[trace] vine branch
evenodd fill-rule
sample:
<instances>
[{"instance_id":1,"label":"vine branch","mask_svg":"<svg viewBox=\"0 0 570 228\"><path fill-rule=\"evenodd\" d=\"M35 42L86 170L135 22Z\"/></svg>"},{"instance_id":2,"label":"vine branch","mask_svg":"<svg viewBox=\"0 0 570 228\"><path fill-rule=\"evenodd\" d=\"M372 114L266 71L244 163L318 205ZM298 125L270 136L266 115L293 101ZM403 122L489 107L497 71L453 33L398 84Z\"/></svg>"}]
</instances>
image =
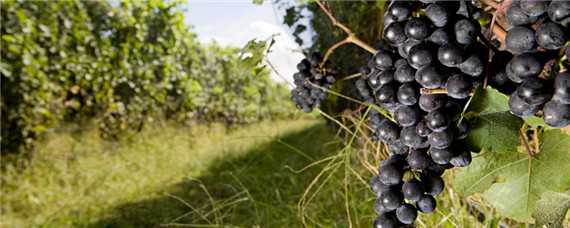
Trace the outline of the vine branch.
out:
<instances>
[{"instance_id":1,"label":"vine branch","mask_svg":"<svg viewBox=\"0 0 570 228\"><path fill-rule=\"evenodd\" d=\"M315 0L315 2L320 8L327 16L333 25L334 26L339 28L347 34L346 38L330 47L326 52L326 53L321 64L321 68L328 59L335 49L345 44L351 43L364 49L369 52L373 54L377 52L376 49L360 39L354 34L354 32L345 25L337 20L332 13L329 7L328 7L319 0Z\"/></svg>"}]
</instances>

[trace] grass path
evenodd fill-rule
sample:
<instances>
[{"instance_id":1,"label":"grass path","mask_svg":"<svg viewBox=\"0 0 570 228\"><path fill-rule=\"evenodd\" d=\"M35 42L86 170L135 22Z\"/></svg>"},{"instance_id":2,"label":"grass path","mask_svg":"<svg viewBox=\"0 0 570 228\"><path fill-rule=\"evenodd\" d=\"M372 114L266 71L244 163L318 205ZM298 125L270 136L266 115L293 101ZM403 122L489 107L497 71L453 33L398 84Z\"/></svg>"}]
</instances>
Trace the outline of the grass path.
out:
<instances>
[{"instance_id":1,"label":"grass path","mask_svg":"<svg viewBox=\"0 0 570 228\"><path fill-rule=\"evenodd\" d=\"M38 146L39 150L33 161L33 167L20 173L10 169L2 172L2 211L0 221L1 227L23 227L31 225L65 226L80 226L93 223L114 214L113 209L121 205L165 196L168 192L167 187L203 175L207 168L218 159L239 156L275 139L316 126L320 122L313 120L298 120L259 123L230 132L219 126L199 127L192 129L176 127L165 124L158 124L134 137L131 142L124 144L113 144L102 142L95 131L57 133L50 136L46 142ZM167 215L163 218L139 218L149 220L147 225L168 222L171 218ZM179 216L178 211L174 209L171 216ZM291 148L286 153L296 153ZM158 210L170 210L170 208L158 208ZM181 213L187 212L189 208L185 208Z\"/></svg>"}]
</instances>

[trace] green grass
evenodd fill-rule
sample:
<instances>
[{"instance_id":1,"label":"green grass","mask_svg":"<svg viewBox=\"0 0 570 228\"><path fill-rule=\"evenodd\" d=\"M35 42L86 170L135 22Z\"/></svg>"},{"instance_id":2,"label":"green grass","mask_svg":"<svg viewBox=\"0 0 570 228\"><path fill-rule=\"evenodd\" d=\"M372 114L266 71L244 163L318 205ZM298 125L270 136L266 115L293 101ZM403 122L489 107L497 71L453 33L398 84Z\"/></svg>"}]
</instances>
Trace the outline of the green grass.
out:
<instances>
[{"instance_id":1,"label":"green grass","mask_svg":"<svg viewBox=\"0 0 570 228\"><path fill-rule=\"evenodd\" d=\"M34 158L32 168L19 172L10 169L2 173L2 211L0 226L7 227L45 226L50 227L78 226L83 227L145 227L168 226L212 227L227 226L252 227L369 227L375 215L372 209L374 197L366 184L371 174L364 169L356 155L371 153L350 148L341 143L322 122L314 120L290 120L256 124L229 132L219 126L187 128L158 123L126 142L115 144L100 141L95 131L53 133L43 144ZM438 211L432 215L421 215L417 227L484 227L468 211L463 200L449 187L438 200ZM485 210L485 224L492 227L498 220Z\"/></svg>"}]
</instances>

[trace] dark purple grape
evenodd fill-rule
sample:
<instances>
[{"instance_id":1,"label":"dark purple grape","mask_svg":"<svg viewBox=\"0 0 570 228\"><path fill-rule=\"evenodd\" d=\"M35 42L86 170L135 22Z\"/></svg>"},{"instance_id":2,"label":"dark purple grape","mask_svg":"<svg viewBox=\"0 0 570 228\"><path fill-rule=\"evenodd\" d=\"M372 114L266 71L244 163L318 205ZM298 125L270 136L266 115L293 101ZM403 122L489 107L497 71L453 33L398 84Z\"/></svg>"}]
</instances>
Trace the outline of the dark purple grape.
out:
<instances>
[{"instance_id":1,"label":"dark purple grape","mask_svg":"<svg viewBox=\"0 0 570 228\"><path fill-rule=\"evenodd\" d=\"M419 136L424 137L426 137L432 132L431 129L429 129L425 120L421 120L416 126L416 132Z\"/></svg>"},{"instance_id":2,"label":"dark purple grape","mask_svg":"<svg viewBox=\"0 0 570 228\"><path fill-rule=\"evenodd\" d=\"M401 83L411 82L415 81L415 76L416 70L409 65L407 64L403 65L402 65L397 68L394 74L394 79L397 81Z\"/></svg>"},{"instance_id":3,"label":"dark purple grape","mask_svg":"<svg viewBox=\"0 0 570 228\"><path fill-rule=\"evenodd\" d=\"M383 206L390 211L395 210L400 206L401 206L403 199L404 201L402 194L399 189L393 189L391 190L386 192L380 196L381 201Z\"/></svg>"},{"instance_id":4,"label":"dark purple grape","mask_svg":"<svg viewBox=\"0 0 570 228\"><path fill-rule=\"evenodd\" d=\"M442 178L438 176L427 174L426 175L422 175L422 179L421 180L424 186L426 193L430 195L435 196L439 194L443 191L444 187L444 182Z\"/></svg>"},{"instance_id":5,"label":"dark purple grape","mask_svg":"<svg viewBox=\"0 0 570 228\"><path fill-rule=\"evenodd\" d=\"M392 85L391 84L387 84L382 86L376 91L376 98L378 102L383 103L395 103L397 100L396 91Z\"/></svg>"},{"instance_id":6,"label":"dark purple grape","mask_svg":"<svg viewBox=\"0 0 570 228\"><path fill-rule=\"evenodd\" d=\"M379 172L379 178L380 182L384 184L389 186L394 185L401 183L404 172L402 168L392 164L381 166L380 165Z\"/></svg>"},{"instance_id":7,"label":"dark purple grape","mask_svg":"<svg viewBox=\"0 0 570 228\"><path fill-rule=\"evenodd\" d=\"M414 125L419 121L420 115L418 108L414 106L409 106L403 105L396 109L394 116L399 125L403 126L404 127L412 126Z\"/></svg>"},{"instance_id":8,"label":"dark purple grape","mask_svg":"<svg viewBox=\"0 0 570 228\"><path fill-rule=\"evenodd\" d=\"M421 170L425 169L429 166L430 160L426 153L424 152L425 151L412 149L409 153L407 157L407 161L411 169L416 170Z\"/></svg>"},{"instance_id":9,"label":"dark purple grape","mask_svg":"<svg viewBox=\"0 0 570 228\"><path fill-rule=\"evenodd\" d=\"M425 12L426 17L437 27L442 27L446 25L450 19L451 16L449 11L441 4L431 4L426 7Z\"/></svg>"},{"instance_id":10,"label":"dark purple grape","mask_svg":"<svg viewBox=\"0 0 570 228\"><path fill-rule=\"evenodd\" d=\"M449 44L451 39L448 32L443 28L438 28L440 29L436 29L427 39L427 40L440 46L447 44Z\"/></svg>"},{"instance_id":11,"label":"dark purple grape","mask_svg":"<svg viewBox=\"0 0 570 228\"><path fill-rule=\"evenodd\" d=\"M395 228L400 227L398 223L392 214L385 213L380 215L374 220L373 227L374 228Z\"/></svg>"},{"instance_id":12,"label":"dark purple grape","mask_svg":"<svg viewBox=\"0 0 570 228\"><path fill-rule=\"evenodd\" d=\"M415 46L421 44L421 41L413 39L407 39L402 45L398 46L398 51L399 55L403 58L408 58L410 50Z\"/></svg>"},{"instance_id":13,"label":"dark purple grape","mask_svg":"<svg viewBox=\"0 0 570 228\"><path fill-rule=\"evenodd\" d=\"M431 147L441 149L449 147L453 141L453 131L449 129L446 130L438 132L432 132L428 137L428 141L431 146Z\"/></svg>"},{"instance_id":14,"label":"dark purple grape","mask_svg":"<svg viewBox=\"0 0 570 228\"><path fill-rule=\"evenodd\" d=\"M438 164L443 165L449 163L449 162L454 155L453 154L449 148L443 149L430 148L430 155L433 161Z\"/></svg>"},{"instance_id":15,"label":"dark purple grape","mask_svg":"<svg viewBox=\"0 0 570 228\"><path fill-rule=\"evenodd\" d=\"M390 186L382 183L380 180L380 177L376 175L375 177L374 175L370 182L370 186L373 192L378 196L387 191L390 190Z\"/></svg>"},{"instance_id":16,"label":"dark purple grape","mask_svg":"<svg viewBox=\"0 0 570 228\"><path fill-rule=\"evenodd\" d=\"M440 94L421 94L419 100L419 105L422 110L428 112L435 110L442 107L446 104L447 100L446 95Z\"/></svg>"},{"instance_id":17,"label":"dark purple grape","mask_svg":"<svg viewBox=\"0 0 570 228\"><path fill-rule=\"evenodd\" d=\"M561 0L554 0L553 2L552 0L547 10L548 15L550 19L556 22L562 23L563 22L567 22L567 19L570 18L570 3L569 1Z\"/></svg>"},{"instance_id":18,"label":"dark purple grape","mask_svg":"<svg viewBox=\"0 0 570 228\"><path fill-rule=\"evenodd\" d=\"M410 201L411 202L417 202L422 197L424 193L424 189L422 183L415 179L412 179L412 180L404 182L402 186L402 191L405 199Z\"/></svg>"},{"instance_id":19,"label":"dark purple grape","mask_svg":"<svg viewBox=\"0 0 570 228\"><path fill-rule=\"evenodd\" d=\"M438 132L443 131L447 129L451 123L448 116L444 109L438 109L428 113L425 118L426 123L429 129L430 129L435 132Z\"/></svg>"},{"instance_id":20,"label":"dark purple grape","mask_svg":"<svg viewBox=\"0 0 570 228\"><path fill-rule=\"evenodd\" d=\"M401 104L408 105L413 105L417 103L419 98L419 90L415 84L416 83L404 83L398 88L397 95L398 100Z\"/></svg>"},{"instance_id":21,"label":"dark purple grape","mask_svg":"<svg viewBox=\"0 0 570 228\"><path fill-rule=\"evenodd\" d=\"M395 140L391 142L390 142L388 146L389 146L389 150L391 154L400 154L404 155L408 153L409 149L409 147L402 143L401 140Z\"/></svg>"},{"instance_id":22,"label":"dark purple grape","mask_svg":"<svg viewBox=\"0 0 570 228\"><path fill-rule=\"evenodd\" d=\"M438 51L438 60L444 65L450 67L454 67L463 62L464 60L464 53L463 49L455 45L451 44L447 44L441 46Z\"/></svg>"},{"instance_id":23,"label":"dark purple grape","mask_svg":"<svg viewBox=\"0 0 570 228\"><path fill-rule=\"evenodd\" d=\"M377 214L381 214L384 213L389 212L389 210L385 208L382 204L381 198L378 198L375 200L374 209Z\"/></svg>"},{"instance_id":24,"label":"dark purple grape","mask_svg":"<svg viewBox=\"0 0 570 228\"><path fill-rule=\"evenodd\" d=\"M479 56L475 55L472 55L469 57L463 62L458 66L461 71L462 72L473 77L475 77L479 76L483 73L484 67L483 62Z\"/></svg>"},{"instance_id":25,"label":"dark purple grape","mask_svg":"<svg viewBox=\"0 0 570 228\"><path fill-rule=\"evenodd\" d=\"M545 123L552 127L562 128L570 125L570 104L564 104L554 100L547 102L544 106L543 110L544 114L544 119Z\"/></svg>"},{"instance_id":26,"label":"dark purple grape","mask_svg":"<svg viewBox=\"0 0 570 228\"><path fill-rule=\"evenodd\" d=\"M566 104L570 104L570 73L568 72L562 72L557 74L554 83L554 94L553 99L561 103Z\"/></svg>"},{"instance_id":27,"label":"dark purple grape","mask_svg":"<svg viewBox=\"0 0 570 228\"><path fill-rule=\"evenodd\" d=\"M470 79L466 76L462 74L457 74L455 75L450 77L447 81L446 85L448 93L446 94L449 96L456 99L463 99L468 97L473 86Z\"/></svg>"},{"instance_id":28,"label":"dark purple grape","mask_svg":"<svg viewBox=\"0 0 570 228\"><path fill-rule=\"evenodd\" d=\"M408 38L411 38L417 40L422 40L427 37L430 33L430 28L428 24L424 21L418 18L412 18L406 23L405 28L405 33Z\"/></svg>"},{"instance_id":29,"label":"dark purple grape","mask_svg":"<svg viewBox=\"0 0 570 228\"><path fill-rule=\"evenodd\" d=\"M399 22L407 20L411 15L411 8L408 2L401 1L397 1L390 5L390 6L387 11L387 13L393 16Z\"/></svg>"},{"instance_id":30,"label":"dark purple grape","mask_svg":"<svg viewBox=\"0 0 570 228\"><path fill-rule=\"evenodd\" d=\"M378 135L380 139L386 142L390 142L395 140L399 138L400 133L400 129L399 126L389 120L385 119L380 122L380 123L377 130Z\"/></svg>"},{"instance_id":31,"label":"dark purple grape","mask_svg":"<svg viewBox=\"0 0 570 228\"><path fill-rule=\"evenodd\" d=\"M445 75L438 71L438 69L434 66L427 66L422 68L417 71L415 77L417 82L421 85L426 88L433 89L443 87L444 84L446 80L447 79Z\"/></svg>"},{"instance_id":32,"label":"dark purple grape","mask_svg":"<svg viewBox=\"0 0 570 228\"><path fill-rule=\"evenodd\" d=\"M516 92L518 96L526 103L532 105L540 105L545 103L549 99L551 95L548 90L549 88L545 84L542 79L536 78L528 78L517 88Z\"/></svg>"},{"instance_id":33,"label":"dark purple grape","mask_svg":"<svg viewBox=\"0 0 570 228\"><path fill-rule=\"evenodd\" d=\"M392 55L385 51L380 51L376 53L373 58L374 62L376 68L384 70L391 68L393 65L394 59L393 61Z\"/></svg>"},{"instance_id":34,"label":"dark purple grape","mask_svg":"<svg viewBox=\"0 0 570 228\"><path fill-rule=\"evenodd\" d=\"M466 151L458 155L453 157L450 161L451 164L455 167L465 167L469 165L472 161L472 156L470 152Z\"/></svg>"},{"instance_id":35,"label":"dark purple grape","mask_svg":"<svg viewBox=\"0 0 570 228\"><path fill-rule=\"evenodd\" d=\"M378 82L381 86L384 85L385 85L393 81L394 81L394 71L389 69L388 70L384 70L379 74L378 75Z\"/></svg>"},{"instance_id":36,"label":"dark purple grape","mask_svg":"<svg viewBox=\"0 0 570 228\"><path fill-rule=\"evenodd\" d=\"M404 224L411 224L416 220L417 216L417 211L415 207L409 204L402 204L396 211L396 215L399 221Z\"/></svg>"},{"instance_id":37,"label":"dark purple grape","mask_svg":"<svg viewBox=\"0 0 570 228\"><path fill-rule=\"evenodd\" d=\"M558 24L551 22L540 24L536 32L536 42L542 47L546 49L553 50L561 49L568 40L567 32L564 30L569 31L565 28L564 28Z\"/></svg>"},{"instance_id":38,"label":"dark purple grape","mask_svg":"<svg viewBox=\"0 0 570 228\"><path fill-rule=\"evenodd\" d=\"M477 39L478 34L479 34L481 29L479 24L477 21L470 19L462 19L458 21L454 24L455 35L457 43L466 45L475 42Z\"/></svg>"},{"instance_id":39,"label":"dark purple grape","mask_svg":"<svg viewBox=\"0 0 570 228\"><path fill-rule=\"evenodd\" d=\"M519 97L517 93L513 93L509 98L509 109L512 114L520 117L531 116L535 114L539 110L539 106L526 103L521 97Z\"/></svg>"},{"instance_id":40,"label":"dark purple grape","mask_svg":"<svg viewBox=\"0 0 570 228\"><path fill-rule=\"evenodd\" d=\"M409 52L408 59L409 64L416 69L420 69L421 68L429 65L433 62L434 58L434 51L429 45L425 44L420 44L412 47Z\"/></svg>"},{"instance_id":41,"label":"dark purple grape","mask_svg":"<svg viewBox=\"0 0 570 228\"><path fill-rule=\"evenodd\" d=\"M416 204L419 211L425 213L430 213L434 211L436 207L436 201L434 197L430 195L424 195Z\"/></svg>"},{"instance_id":42,"label":"dark purple grape","mask_svg":"<svg viewBox=\"0 0 570 228\"><path fill-rule=\"evenodd\" d=\"M410 127L405 127L401 130L400 135L401 141L406 145L412 148L425 148L428 146L427 141L427 139L418 135L415 130L415 126L408 126Z\"/></svg>"},{"instance_id":43,"label":"dark purple grape","mask_svg":"<svg viewBox=\"0 0 570 228\"><path fill-rule=\"evenodd\" d=\"M536 48L536 44L535 35L533 30L527 27L521 26L515 26L507 31L507 34L505 40L506 48L512 52L518 54L531 51Z\"/></svg>"},{"instance_id":44,"label":"dark purple grape","mask_svg":"<svg viewBox=\"0 0 570 228\"><path fill-rule=\"evenodd\" d=\"M536 76L542 71L542 65L539 60L529 53L525 53L520 55L515 56L509 63L506 67L509 67L515 75L521 78L525 78L529 77Z\"/></svg>"},{"instance_id":45,"label":"dark purple grape","mask_svg":"<svg viewBox=\"0 0 570 228\"><path fill-rule=\"evenodd\" d=\"M384 32L384 36L387 42L388 42L392 45L397 46L401 45L407 38L404 31L404 25L400 22L395 22L386 27Z\"/></svg>"},{"instance_id":46,"label":"dark purple grape","mask_svg":"<svg viewBox=\"0 0 570 228\"><path fill-rule=\"evenodd\" d=\"M538 0L521 0L519 4L521 9L526 14L532 17L537 17L545 13L547 8L547 3L546 1Z\"/></svg>"},{"instance_id":47,"label":"dark purple grape","mask_svg":"<svg viewBox=\"0 0 570 228\"><path fill-rule=\"evenodd\" d=\"M513 1L513 3L509 8L506 13L507 20L510 25L513 26L518 26L523 25L532 24L536 22L538 18L537 16L530 16L523 11L517 1Z\"/></svg>"}]
</instances>

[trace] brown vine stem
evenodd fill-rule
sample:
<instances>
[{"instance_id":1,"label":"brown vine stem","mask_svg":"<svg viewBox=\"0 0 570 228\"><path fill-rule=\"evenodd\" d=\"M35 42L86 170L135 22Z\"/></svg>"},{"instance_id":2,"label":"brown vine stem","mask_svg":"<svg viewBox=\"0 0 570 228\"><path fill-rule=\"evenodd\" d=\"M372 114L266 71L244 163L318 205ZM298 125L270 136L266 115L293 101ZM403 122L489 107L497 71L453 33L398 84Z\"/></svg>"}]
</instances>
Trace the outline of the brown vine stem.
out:
<instances>
[{"instance_id":1,"label":"brown vine stem","mask_svg":"<svg viewBox=\"0 0 570 228\"><path fill-rule=\"evenodd\" d=\"M377 50L360 39L345 25L337 20L332 13L330 9L319 0L315 0L315 2L320 8L327 16L333 25L334 26L339 28L344 31L348 36L343 40L330 47L326 52L326 53L321 64L321 68L327 60L335 49L345 44L351 43L356 45L360 47L373 54L377 52Z\"/></svg>"},{"instance_id":2,"label":"brown vine stem","mask_svg":"<svg viewBox=\"0 0 570 228\"><path fill-rule=\"evenodd\" d=\"M434 89L422 88L420 90L420 94L447 94L448 92L446 88L438 88ZM475 90L471 90L473 91L470 91L469 96L473 96L475 92Z\"/></svg>"}]
</instances>

